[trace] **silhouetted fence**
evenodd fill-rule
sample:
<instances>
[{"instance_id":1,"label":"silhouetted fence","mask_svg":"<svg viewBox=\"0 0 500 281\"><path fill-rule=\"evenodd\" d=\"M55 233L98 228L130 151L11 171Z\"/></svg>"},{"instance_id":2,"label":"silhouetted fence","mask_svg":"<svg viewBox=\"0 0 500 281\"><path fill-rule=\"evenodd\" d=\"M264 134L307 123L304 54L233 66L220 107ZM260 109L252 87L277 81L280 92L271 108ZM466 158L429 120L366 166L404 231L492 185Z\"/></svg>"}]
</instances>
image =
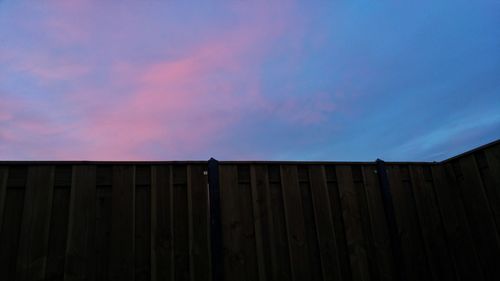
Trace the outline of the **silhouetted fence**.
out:
<instances>
[{"instance_id":1,"label":"silhouetted fence","mask_svg":"<svg viewBox=\"0 0 500 281\"><path fill-rule=\"evenodd\" d=\"M386 163L381 161L361 163L261 162L212 162L209 170L206 162L100 162L0 162L0 280L7 280L250 280L500 280L500 143L496 142L442 163Z\"/></svg>"}]
</instances>

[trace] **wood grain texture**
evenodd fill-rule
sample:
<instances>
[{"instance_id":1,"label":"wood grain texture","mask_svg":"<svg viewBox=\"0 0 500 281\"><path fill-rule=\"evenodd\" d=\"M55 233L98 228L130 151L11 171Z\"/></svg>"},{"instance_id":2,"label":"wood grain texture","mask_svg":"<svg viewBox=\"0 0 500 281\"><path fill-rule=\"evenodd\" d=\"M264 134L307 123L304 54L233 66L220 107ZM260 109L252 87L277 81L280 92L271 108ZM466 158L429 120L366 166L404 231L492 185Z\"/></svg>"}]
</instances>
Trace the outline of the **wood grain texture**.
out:
<instances>
[{"instance_id":1,"label":"wood grain texture","mask_svg":"<svg viewBox=\"0 0 500 281\"><path fill-rule=\"evenodd\" d=\"M319 281L323 279L319 246L317 236L317 227L314 213L314 209L311 194L310 178L309 175L308 166L304 165L298 165L297 168L298 173L299 187L301 194L305 226L306 240L308 255L307 259L309 263L309 268L310 272L309 277L311 281L319 280Z\"/></svg>"},{"instance_id":2,"label":"wood grain texture","mask_svg":"<svg viewBox=\"0 0 500 281\"><path fill-rule=\"evenodd\" d=\"M135 244L135 167L127 165L118 165L113 167L112 198L112 207L111 238L110 253L109 276L109 281L124 281L128 280L133 281L135 276L134 256Z\"/></svg>"},{"instance_id":3,"label":"wood grain texture","mask_svg":"<svg viewBox=\"0 0 500 281\"><path fill-rule=\"evenodd\" d=\"M53 166L31 166L28 171L23 218L20 236L17 263L17 280L41 280L45 278L45 269L47 261L48 245L49 226L52 207L52 197L54 181L54 170Z\"/></svg>"},{"instance_id":4,"label":"wood grain texture","mask_svg":"<svg viewBox=\"0 0 500 281\"><path fill-rule=\"evenodd\" d=\"M288 244L289 238L287 232L284 202L283 197L280 166L278 165L268 165L269 189L267 207L270 211L270 233L272 244L271 243L272 271L272 280L292 280L290 258L290 253Z\"/></svg>"},{"instance_id":5,"label":"wood grain texture","mask_svg":"<svg viewBox=\"0 0 500 281\"><path fill-rule=\"evenodd\" d=\"M111 237L112 213L112 196L111 181L109 186L99 186L96 191L96 206L96 223L95 240L96 250L95 254L96 272L96 281L104 281L108 280L109 276L110 253Z\"/></svg>"},{"instance_id":6,"label":"wood grain texture","mask_svg":"<svg viewBox=\"0 0 500 281\"><path fill-rule=\"evenodd\" d=\"M150 272L152 267L150 263L151 255L150 253L151 249L150 241L151 237L150 230L150 216L151 212L150 207L150 201L151 197L150 193L150 189L148 185L136 185L135 208L135 281L147 281L151 280Z\"/></svg>"},{"instance_id":7,"label":"wood grain texture","mask_svg":"<svg viewBox=\"0 0 500 281\"><path fill-rule=\"evenodd\" d=\"M483 151L479 151L476 155L476 159L479 167L481 171L481 175L491 210L493 214L497 230L500 235L500 145L498 146L491 147Z\"/></svg>"},{"instance_id":8,"label":"wood grain texture","mask_svg":"<svg viewBox=\"0 0 500 281\"><path fill-rule=\"evenodd\" d=\"M420 227L414 200L409 176L407 166L392 165L388 167L388 174L390 189L392 196L401 244L401 248L404 258L403 264L405 265L405 275L408 280L429 280L432 278L429 271L427 259L421 233L420 232Z\"/></svg>"},{"instance_id":9,"label":"wood grain texture","mask_svg":"<svg viewBox=\"0 0 500 281\"><path fill-rule=\"evenodd\" d=\"M426 178L425 171L422 166L412 165L410 167L411 185L416 204L416 208L426 252L429 263L430 270L434 280L457 280L449 252L448 245L444 232L440 211L438 207L434 192L434 186L431 178Z\"/></svg>"},{"instance_id":10,"label":"wood grain texture","mask_svg":"<svg viewBox=\"0 0 500 281\"><path fill-rule=\"evenodd\" d=\"M289 247L292 276L292 280L298 281L307 279L310 273L309 256L306 233L303 206L298 178L297 167L294 165L281 165L281 179L283 191L283 198Z\"/></svg>"},{"instance_id":11,"label":"wood grain texture","mask_svg":"<svg viewBox=\"0 0 500 281\"><path fill-rule=\"evenodd\" d=\"M472 234L466 216L459 189L451 165L447 164L431 167L432 176L435 187L435 193L440 212L443 218L443 224L451 255L455 270L460 278L460 280L484 280L483 274L479 263L477 251L473 242Z\"/></svg>"},{"instance_id":12,"label":"wood grain texture","mask_svg":"<svg viewBox=\"0 0 500 281\"><path fill-rule=\"evenodd\" d=\"M242 240L241 217L237 200L238 196L238 189L237 167L233 165L221 165L219 169L221 209L221 217L223 236L224 270L224 280L246 280L246 276L241 273L245 272L244 263L244 256L242 246Z\"/></svg>"},{"instance_id":13,"label":"wood grain texture","mask_svg":"<svg viewBox=\"0 0 500 281\"><path fill-rule=\"evenodd\" d=\"M370 223L371 225L371 233L374 252L374 262L376 263L380 280L396 280L397 277L394 260L392 253L390 236L384 208L384 204L382 199L378 177L375 166L362 166L365 191Z\"/></svg>"},{"instance_id":14,"label":"wood grain texture","mask_svg":"<svg viewBox=\"0 0 500 281\"><path fill-rule=\"evenodd\" d=\"M5 280L16 280L16 264L18 252L19 238L23 215L25 193L25 189L20 189L17 188L13 189L8 189L6 193L4 213L4 219L2 225L2 229L0 233L0 276Z\"/></svg>"},{"instance_id":15,"label":"wood grain texture","mask_svg":"<svg viewBox=\"0 0 500 281\"><path fill-rule=\"evenodd\" d=\"M188 205L187 184L187 165L173 165L172 170L173 187L172 200L173 247L174 253L174 280L190 280L189 247Z\"/></svg>"},{"instance_id":16,"label":"wood grain texture","mask_svg":"<svg viewBox=\"0 0 500 281\"><path fill-rule=\"evenodd\" d=\"M5 206L6 195L7 185L8 171L8 167L6 166L0 166L0 232L1 230L3 217Z\"/></svg>"},{"instance_id":17,"label":"wood grain texture","mask_svg":"<svg viewBox=\"0 0 500 281\"><path fill-rule=\"evenodd\" d=\"M167 165L154 165L151 170L151 247L151 269L153 281L166 280L173 280L173 239L172 216L172 184L171 167Z\"/></svg>"},{"instance_id":18,"label":"wood grain texture","mask_svg":"<svg viewBox=\"0 0 500 281\"><path fill-rule=\"evenodd\" d=\"M52 212L50 223L48 254L48 258L46 268L46 280L64 280L64 271L66 252L66 246L68 226L70 195L70 186L58 187L54 189L53 196Z\"/></svg>"},{"instance_id":19,"label":"wood grain texture","mask_svg":"<svg viewBox=\"0 0 500 281\"><path fill-rule=\"evenodd\" d=\"M238 175L237 194L237 198L235 198L239 207L239 210L241 222L241 230L242 254L244 258L244 270L241 274L246 276L247 279L252 280L258 280L258 275L257 254L255 236L254 214L253 209L253 201L250 180L250 165L239 165L237 171Z\"/></svg>"},{"instance_id":20,"label":"wood grain texture","mask_svg":"<svg viewBox=\"0 0 500 281\"><path fill-rule=\"evenodd\" d=\"M339 262L341 268L342 280L352 280L350 258L347 243L344 219L342 209L341 198L339 190L339 184L337 176L336 166L330 165L326 165L325 169L328 191L329 196L331 205L331 212L334 225L338 249Z\"/></svg>"},{"instance_id":21,"label":"wood grain texture","mask_svg":"<svg viewBox=\"0 0 500 281\"><path fill-rule=\"evenodd\" d=\"M496 229L492 211L486 196L480 175L473 155L469 155L457 161L455 169L462 174L457 178L459 188L462 193L462 198L468 218L468 222L474 231L472 232L479 255L479 259L486 279L491 280L500 277L500 241Z\"/></svg>"},{"instance_id":22,"label":"wood grain texture","mask_svg":"<svg viewBox=\"0 0 500 281\"><path fill-rule=\"evenodd\" d=\"M269 188L269 179L266 166L260 165L251 165L251 182L253 205L253 211L255 226L255 231L256 249L258 266L259 280L262 281L273 280L272 267L273 252L271 248L274 243L273 237L270 231L270 221L273 219L270 207Z\"/></svg>"},{"instance_id":23,"label":"wood grain texture","mask_svg":"<svg viewBox=\"0 0 500 281\"><path fill-rule=\"evenodd\" d=\"M85 165L78 165L73 168L73 176L70 199L69 210L69 221L67 238L65 272L64 274L65 280L95 280L95 239L96 197L96 170L95 166Z\"/></svg>"},{"instance_id":24,"label":"wood grain texture","mask_svg":"<svg viewBox=\"0 0 500 281\"><path fill-rule=\"evenodd\" d=\"M347 246L349 251L352 276L353 280L371 280L367 249L366 239L363 232L359 202L358 201L356 195L355 187L350 166L341 165L337 167L337 175L339 191L346 237Z\"/></svg>"},{"instance_id":25,"label":"wood grain texture","mask_svg":"<svg viewBox=\"0 0 500 281\"><path fill-rule=\"evenodd\" d=\"M317 227L317 236L319 247L321 261L320 263L322 272L323 280L342 280L341 268L339 260L337 243L333 219L331 213L331 205L328 193L325 172L323 166L317 165L310 165L308 168L309 170L311 194L314 212L315 223Z\"/></svg>"}]
</instances>

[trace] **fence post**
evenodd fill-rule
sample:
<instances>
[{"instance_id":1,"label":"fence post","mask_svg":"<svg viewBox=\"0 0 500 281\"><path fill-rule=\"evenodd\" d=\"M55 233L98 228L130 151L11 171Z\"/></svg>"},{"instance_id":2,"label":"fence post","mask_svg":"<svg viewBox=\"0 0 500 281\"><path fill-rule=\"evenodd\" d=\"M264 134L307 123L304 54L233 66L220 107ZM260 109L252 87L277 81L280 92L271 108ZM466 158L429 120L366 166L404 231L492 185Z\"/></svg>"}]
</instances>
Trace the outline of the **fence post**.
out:
<instances>
[{"instance_id":1,"label":"fence post","mask_svg":"<svg viewBox=\"0 0 500 281\"><path fill-rule=\"evenodd\" d=\"M211 253L212 281L223 281L223 260L221 219L220 196L219 169L219 163L216 159L212 158L208 162L208 176L209 194L210 216L210 231Z\"/></svg>"},{"instance_id":2,"label":"fence post","mask_svg":"<svg viewBox=\"0 0 500 281\"><path fill-rule=\"evenodd\" d=\"M397 280L405 280L405 273L403 261L403 256L401 246L401 242L398 229L394 208L386 167L384 161L380 159L376 159L376 169L379 181L380 189L385 213L388 226L391 244L391 248L394 261L395 273Z\"/></svg>"}]
</instances>

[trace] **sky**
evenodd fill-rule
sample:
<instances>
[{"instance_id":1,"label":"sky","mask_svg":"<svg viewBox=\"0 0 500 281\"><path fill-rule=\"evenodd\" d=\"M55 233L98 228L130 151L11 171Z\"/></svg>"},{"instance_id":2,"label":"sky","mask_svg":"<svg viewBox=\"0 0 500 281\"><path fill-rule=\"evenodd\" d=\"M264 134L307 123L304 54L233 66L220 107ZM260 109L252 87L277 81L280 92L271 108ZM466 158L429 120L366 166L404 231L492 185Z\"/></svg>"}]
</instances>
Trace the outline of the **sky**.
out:
<instances>
[{"instance_id":1,"label":"sky","mask_svg":"<svg viewBox=\"0 0 500 281\"><path fill-rule=\"evenodd\" d=\"M500 138L500 0L460 1L356 1L260 1L179 1L175 0L111 1L0 0L0 160L204 160L213 157L219 160L273 160L372 161L379 158L389 161L439 161Z\"/></svg>"}]
</instances>

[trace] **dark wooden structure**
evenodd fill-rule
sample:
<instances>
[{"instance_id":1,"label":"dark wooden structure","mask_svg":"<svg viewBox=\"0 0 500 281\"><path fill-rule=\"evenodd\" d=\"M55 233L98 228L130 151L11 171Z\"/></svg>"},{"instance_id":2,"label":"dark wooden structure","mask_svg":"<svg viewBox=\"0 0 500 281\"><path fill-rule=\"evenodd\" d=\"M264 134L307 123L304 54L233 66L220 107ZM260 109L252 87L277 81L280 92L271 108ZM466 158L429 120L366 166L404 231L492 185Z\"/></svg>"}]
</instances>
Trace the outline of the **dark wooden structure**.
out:
<instances>
[{"instance_id":1,"label":"dark wooden structure","mask_svg":"<svg viewBox=\"0 0 500 281\"><path fill-rule=\"evenodd\" d=\"M382 161L361 163L320 162L165 162L0 162L0 280L192 280L261 281L284 280L500 280L500 142L498 141L440 163L387 163Z\"/></svg>"}]
</instances>

